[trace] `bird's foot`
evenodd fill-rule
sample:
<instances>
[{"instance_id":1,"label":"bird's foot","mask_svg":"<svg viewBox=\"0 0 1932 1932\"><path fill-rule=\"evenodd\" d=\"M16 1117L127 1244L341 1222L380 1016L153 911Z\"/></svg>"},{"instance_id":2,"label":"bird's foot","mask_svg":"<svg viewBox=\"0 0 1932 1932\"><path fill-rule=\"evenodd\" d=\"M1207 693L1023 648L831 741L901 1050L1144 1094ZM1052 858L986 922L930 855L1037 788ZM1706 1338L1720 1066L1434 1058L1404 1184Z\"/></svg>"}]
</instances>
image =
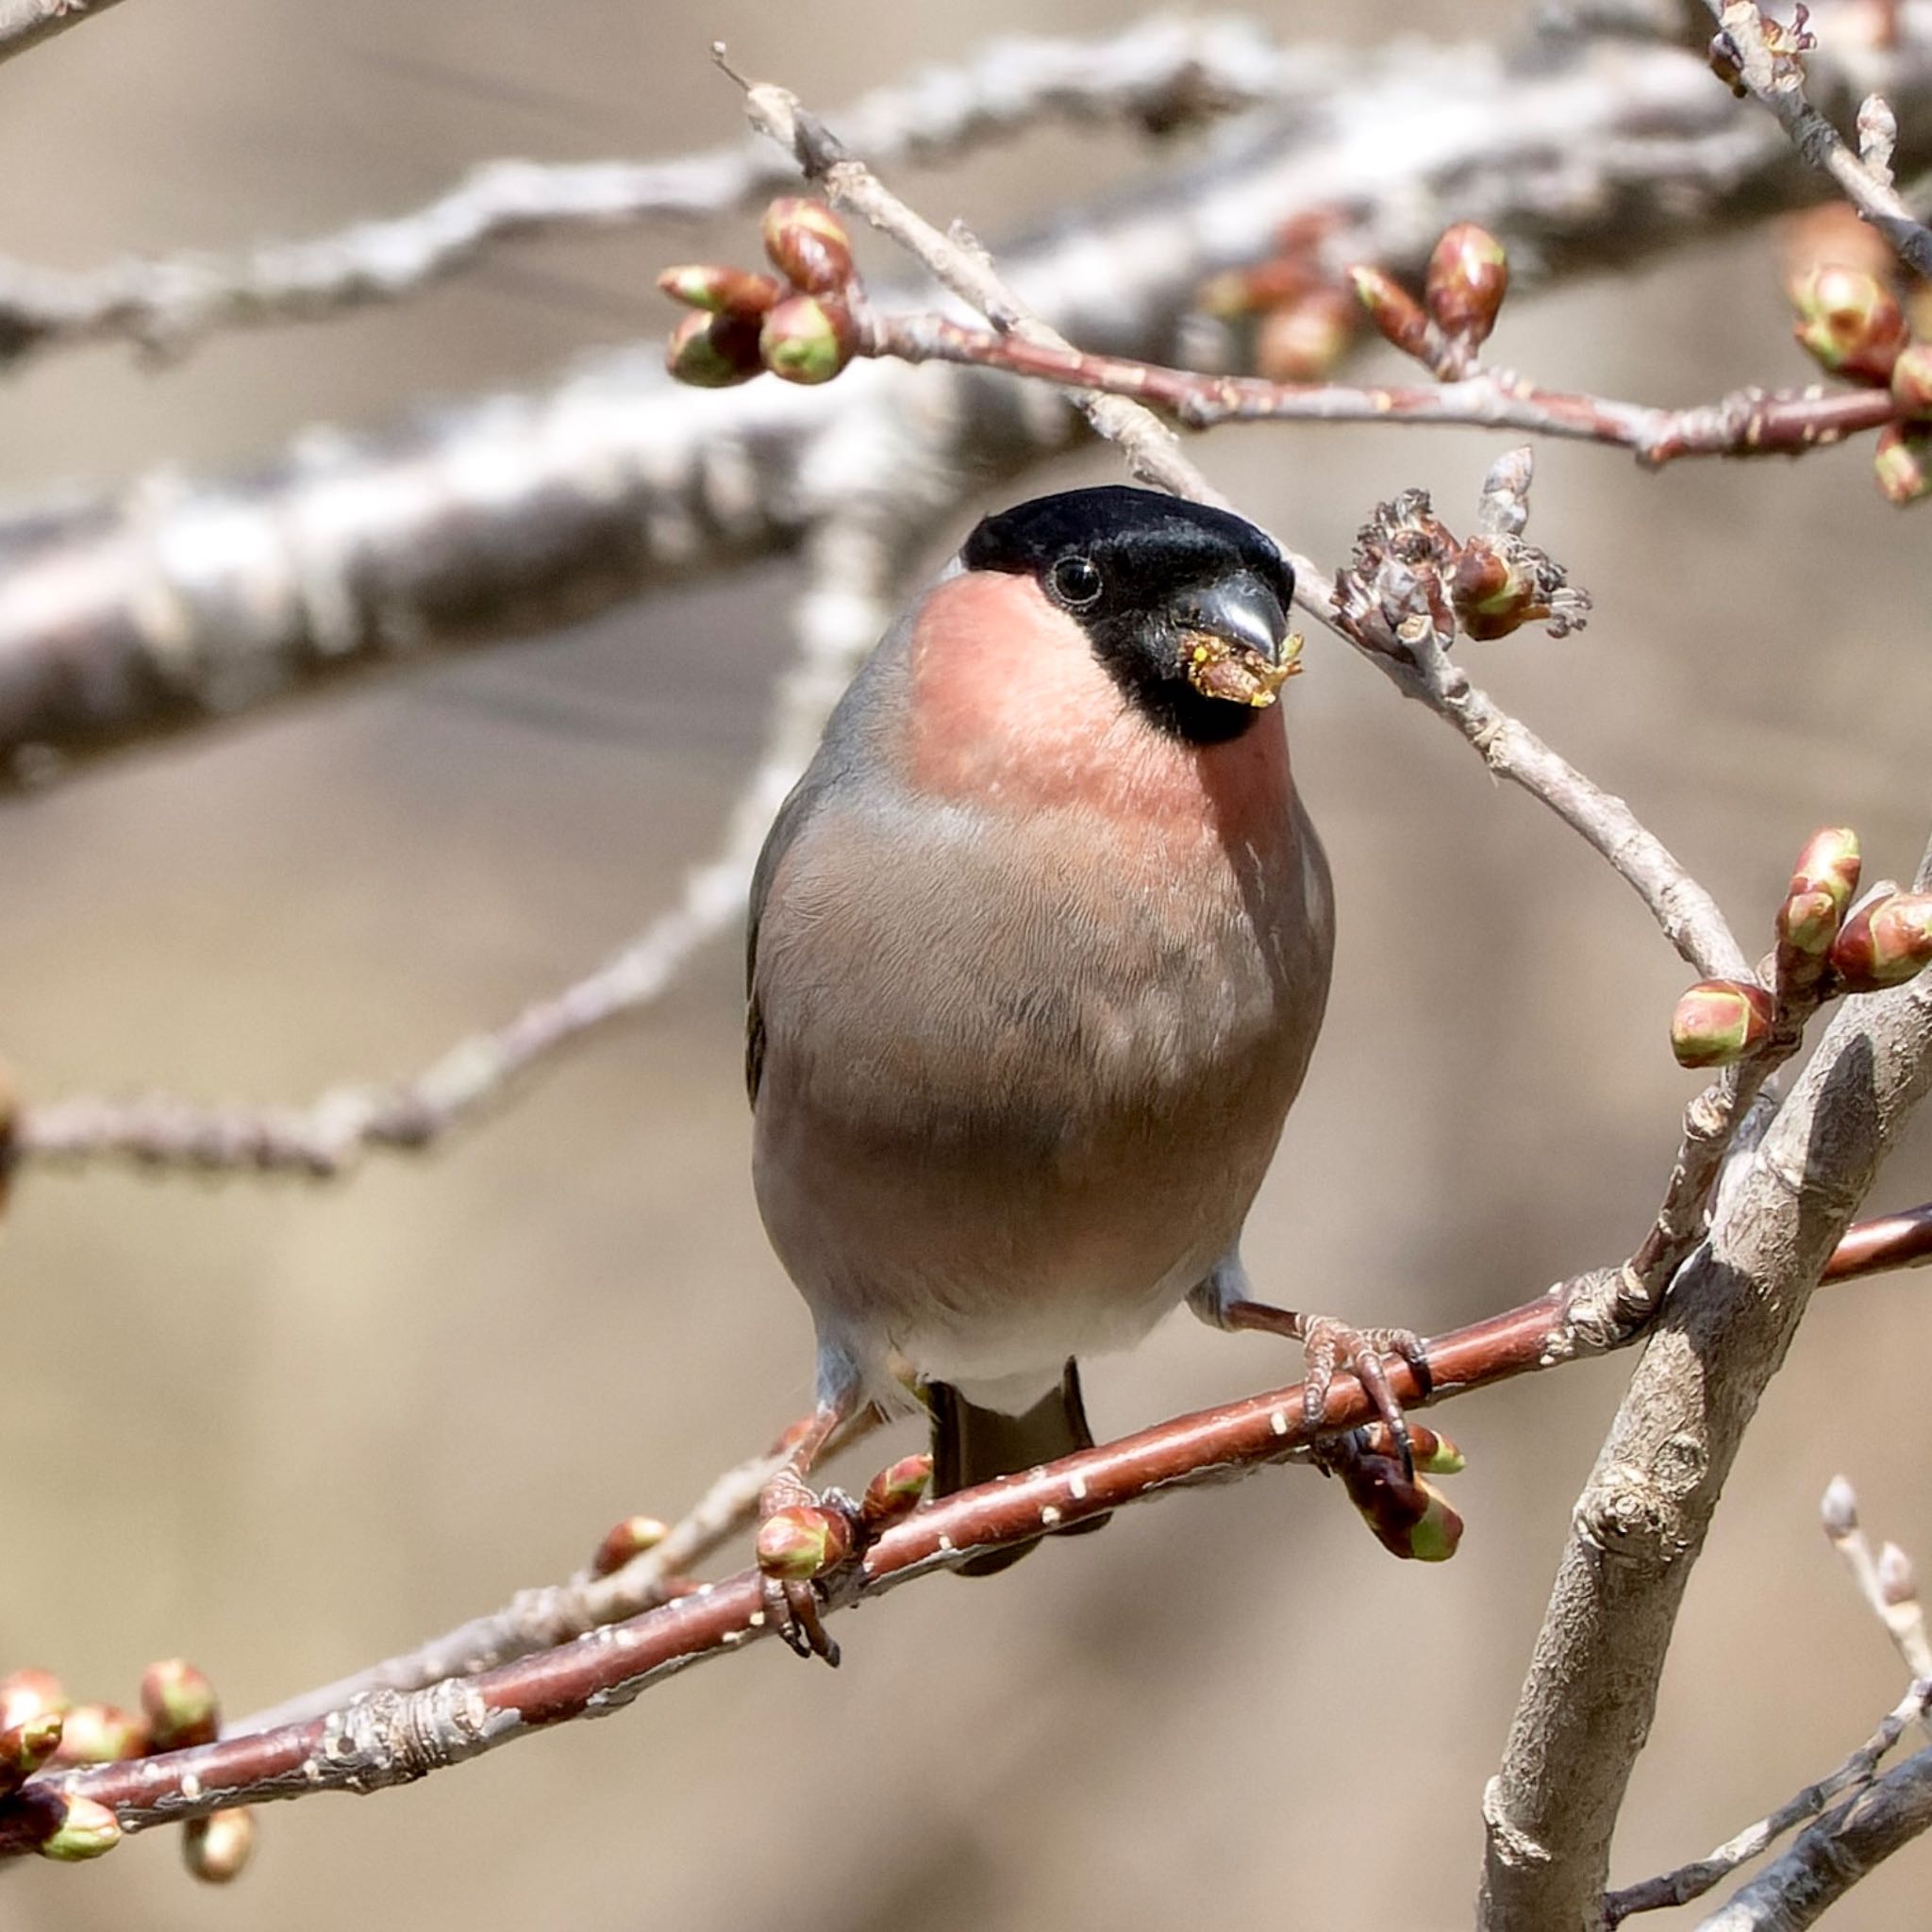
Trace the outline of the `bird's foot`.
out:
<instances>
[{"instance_id":1,"label":"bird's foot","mask_svg":"<svg viewBox=\"0 0 1932 1932\"><path fill-rule=\"evenodd\" d=\"M1344 1368L1360 1383L1387 1430L1405 1480L1414 1482L1415 1456L1411 1427L1390 1382L1384 1358L1393 1356L1407 1363L1423 1396L1428 1396L1434 1383L1423 1341L1409 1329L1390 1327L1358 1328L1329 1316L1307 1315L1295 1318L1306 1361L1303 1399L1305 1420L1311 1430L1320 1427L1324 1417L1328 1394L1338 1370Z\"/></svg>"},{"instance_id":2,"label":"bird's foot","mask_svg":"<svg viewBox=\"0 0 1932 1932\"><path fill-rule=\"evenodd\" d=\"M1417 1335L1404 1328L1358 1328L1331 1317L1303 1314L1239 1297L1217 1301L1208 1317L1228 1329L1286 1335L1302 1342L1306 1359L1303 1397L1305 1422L1311 1432L1323 1426L1328 1394L1338 1370L1344 1368L1359 1381L1389 1434L1406 1479L1414 1480L1414 1457L1409 1424L1390 1383L1384 1357L1393 1355L1407 1364L1422 1396L1428 1396L1433 1385L1425 1350Z\"/></svg>"}]
</instances>

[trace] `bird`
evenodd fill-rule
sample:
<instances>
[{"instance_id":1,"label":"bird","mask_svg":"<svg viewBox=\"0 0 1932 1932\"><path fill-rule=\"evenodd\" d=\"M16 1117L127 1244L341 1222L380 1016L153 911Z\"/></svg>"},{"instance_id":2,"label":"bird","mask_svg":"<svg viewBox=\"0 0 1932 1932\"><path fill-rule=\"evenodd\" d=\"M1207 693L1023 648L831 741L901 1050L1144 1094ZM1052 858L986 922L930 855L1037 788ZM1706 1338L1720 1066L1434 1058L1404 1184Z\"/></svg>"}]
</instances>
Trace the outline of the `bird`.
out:
<instances>
[{"instance_id":1,"label":"bird","mask_svg":"<svg viewBox=\"0 0 1932 1932\"><path fill-rule=\"evenodd\" d=\"M1214 1325L1293 1336L1307 1351L1311 1422L1339 1365L1356 1373L1407 1449L1382 1357L1403 1355L1426 1391L1426 1357L1406 1329L1360 1329L1257 1301L1240 1258L1240 1237L1309 1063L1327 1001L1335 938L1331 871L1292 777L1279 694L1302 646L1288 629L1294 573L1273 539L1235 512L1119 485L1045 495L988 515L863 662L766 838L749 899L746 1047L756 1199L773 1248L809 1308L816 1333L816 1406L760 1499L761 1516L818 1501L804 1480L828 1437L865 1404L903 1409L908 1372L931 1420L936 1496L1092 1446L1077 1373L1082 1357L1131 1347L1183 1301ZM809 1583L766 1575L767 1607L791 1648L837 1661ZM977 1553L958 1567L988 1574L1024 1554L1027 1543Z\"/></svg>"}]
</instances>

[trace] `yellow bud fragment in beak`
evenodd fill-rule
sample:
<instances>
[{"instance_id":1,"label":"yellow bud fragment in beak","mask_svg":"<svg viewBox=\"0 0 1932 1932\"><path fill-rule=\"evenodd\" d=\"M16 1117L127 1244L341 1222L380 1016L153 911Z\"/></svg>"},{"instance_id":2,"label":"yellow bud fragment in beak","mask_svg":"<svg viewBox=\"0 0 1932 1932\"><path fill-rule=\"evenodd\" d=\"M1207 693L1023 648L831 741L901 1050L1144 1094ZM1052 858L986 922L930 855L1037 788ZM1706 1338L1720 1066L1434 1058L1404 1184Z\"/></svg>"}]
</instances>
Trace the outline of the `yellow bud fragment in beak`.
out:
<instances>
[{"instance_id":1,"label":"yellow bud fragment in beak","mask_svg":"<svg viewBox=\"0 0 1932 1932\"><path fill-rule=\"evenodd\" d=\"M1274 661L1249 644L1238 643L1208 631L1191 632L1185 643L1185 670L1191 685L1204 696L1261 709L1275 704L1281 685L1299 671L1303 638L1298 634L1288 635Z\"/></svg>"}]
</instances>

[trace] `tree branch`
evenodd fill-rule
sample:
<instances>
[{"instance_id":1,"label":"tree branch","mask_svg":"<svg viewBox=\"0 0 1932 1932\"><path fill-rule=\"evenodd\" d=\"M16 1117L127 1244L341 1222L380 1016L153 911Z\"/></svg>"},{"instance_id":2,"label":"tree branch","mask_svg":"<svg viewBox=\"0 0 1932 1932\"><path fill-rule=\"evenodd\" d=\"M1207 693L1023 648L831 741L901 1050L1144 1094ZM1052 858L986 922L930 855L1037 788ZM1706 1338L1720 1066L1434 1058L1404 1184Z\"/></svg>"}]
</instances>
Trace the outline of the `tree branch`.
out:
<instances>
[{"instance_id":1,"label":"tree branch","mask_svg":"<svg viewBox=\"0 0 1932 1932\"><path fill-rule=\"evenodd\" d=\"M1677 1277L1579 1504L1499 1771L1484 1797L1488 1840L1481 1908L1484 1932L1569 1932L1591 1924L1605 1886L1610 1834L1649 1723L1676 1611L1744 1428L1785 1354L1813 1287L1904 1121L1932 1080L1932 990L1918 984L1843 1004L1765 1137L1724 1193L1708 1241Z\"/></svg>"},{"instance_id":2,"label":"tree branch","mask_svg":"<svg viewBox=\"0 0 1932 1932\"><path fill-rule=\"evenodd\" d=\"M1740 85L1770 109L1807 164L1829 178L1906 262L1923 276L1932 277L1932 230L1921 224L1890 183L1890 150L1879 168L1869 166L1807 97L1805 54L1809 37L1768 24L1756 0L1706 0L1721 29L1713 49L1723 47ZM1838 6L1822 14L1833 41L1863 36L1868 46L1882 45L1873 24L1876 10Z\"/></svg>"},{"instance_id":3,"label":"tree branch","mask_svg":"<svg viewBox=\"0 0 1932 1932\"><path fill-rule=\"evenodd\" d=\"M924 426L919 488L934 523L1068 445L1077 422L975 372L869 365L817 391L763 381L725 394L675 392L650 354L608 355L547 392L461 407L377 439L314 436L256 475L199 481L158 478L92 504L56 508L0 525L0 779L43 780L109 748L185 731L446 650L525 635L673 582L795 548L836 507L848 469L824 460L853 422ZM1098 206L1065 208L1054 233L1008 258L1008 277L1028 307L1098 353L1172 360L1176 329L1203 281L1252 258L1281 223L1314 210L1344 210L1328 244L1338 257L1412 270L1452 220L1480 221L1516 248L1519 285L1630 261L1822 192L1764 117L1740 109L1697 61L1670 47L1577 40L1519 65L1479 47L1352 58L1314 109L1274 122ZM1932 47L1910 42L1890 72L1911 161L1932 145Z\"/></svg>"},{"instance_id":4,"label":"tree branch","mask_svg":"<svg viewBox=\"0 0 1932 1932\"><path fill-rule=\"evenodd\" d=\"M1703 1922L1698 1932L1802 1932L1878 1864L1932 1825L1932 1748L1907 1759L1805 1831L1789 1851Z\"/></svg>"},{"instance_id":5,"label":"tree branch","mask_svg":"<svg viewBox=\"0 0 1932 1932\"><path fill-rule=\"evenodd\" d=\"M1867 1787L1906 1729L1922 1720L1932 1704L1932 1679L1921 1679L1882 1721L1870 1739L1837 1768L1702 1858L1668 1873L1607 1894L1603 1903L1603 1924L1611 1928L1636 1913L1681 1906L1707 1893L1742 1865L1760 1856L1788 1832L1819 1814L1845 1791Z\"/></svg>"},{"instance_id":6,"label":"tree branch","mask_svg":"<svg viewBox=\"0 0 1932 1932\"><path fill-rule=\"evenodd\" d=\"M688 220L751 206L789 180L791 171L762 143L750 142L676 160L547 165L509 159L488 162L424 208L303 242L269 244L242 255L132 258L76 275L0 258L0 362L50 347L113 338L180 355L216 330L310 320L407 297L475 263L505 242L530 235L657 219ZM991 42L958 68L933 69L854 102L842 119L873 153L932 163L1018 134L1045 120L1122 121L1162 133L1266 103L1305 106L1340 78L1341 56L1320 51L1290 59L1249 20L1150 20L1098 41L1015 36ZM84 0L13 0L17 12L77 17Z\"/></svg>"},{"instance_id":7,"label":"tree branch","mask_svg":"<svg viewBox=\"0 0 1932 1932\"><path fill-rule=\"evenodd\" d=\"M119 4L119 0L0 0L0 63L12 58Z\"/></svg>"}]
</instances>

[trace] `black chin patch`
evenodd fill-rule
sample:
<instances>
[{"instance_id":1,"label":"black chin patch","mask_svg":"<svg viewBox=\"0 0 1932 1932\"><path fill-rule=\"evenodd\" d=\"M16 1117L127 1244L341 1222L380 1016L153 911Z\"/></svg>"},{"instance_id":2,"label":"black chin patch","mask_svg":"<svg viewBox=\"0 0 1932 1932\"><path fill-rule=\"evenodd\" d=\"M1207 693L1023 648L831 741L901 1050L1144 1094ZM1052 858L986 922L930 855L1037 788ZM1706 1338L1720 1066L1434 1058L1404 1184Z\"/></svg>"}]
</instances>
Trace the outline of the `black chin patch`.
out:
<instances>
[{"instance_id":1,"label":"black chin patch","mask_svg":"<svg viewBox=\"0 0 1932 1932\"><path fill-rule=\"evenodd\" d=\"M1049 599L1081 624L1099 659L1128 700L1159 729L1192 743L1210 744L1237 739L1257 722L1257 708L1201 695L1185 675L1185 612L1190 595L1245 575L1272 588L1285 613L1292 594L1293 574L1271 539L1237 515L1152 491L1116 485L1036 498L984 519L974 530L959 553L966 568L1033 576Z\"/></svg>"}]
</instances>

